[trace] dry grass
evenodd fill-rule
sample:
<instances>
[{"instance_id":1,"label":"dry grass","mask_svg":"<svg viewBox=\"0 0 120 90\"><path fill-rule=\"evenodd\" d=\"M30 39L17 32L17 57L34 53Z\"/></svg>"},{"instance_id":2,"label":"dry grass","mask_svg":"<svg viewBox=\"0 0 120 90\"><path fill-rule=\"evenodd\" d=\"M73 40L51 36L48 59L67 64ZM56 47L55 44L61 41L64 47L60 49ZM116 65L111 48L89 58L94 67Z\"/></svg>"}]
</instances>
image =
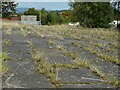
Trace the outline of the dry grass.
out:
<instances>
[{"instance_id":1,"label":"dry grass","mask_svg":"<svg viewBox=\"0 0 120 90\"><path fill-rule=\"evenodd\" d=\"M31 35L43 38L44 39L47 37L51 38L48 40L49 45L55 45L58 50L61 50L64 55L73 59L73 63L71 64L63 64L59 63L55 64L51 64L46 58L46 54L42 51L37 50L37 49L30 40L28 42L30 49L30 51L32 58L36 64L37 70L36 72L40 74L45 74L45 75L52 84L56 87L61 87L62 83L60 81L57 77L57 73L58 73L56 69L58 68L77 69L81 67L83 67L91 70L94 74L98 76L102 79L106 81L107 84L109 84L113 85L117 87L120 87L119 82L115 77L112 77L104 73L101 69L96 66L94 66L89 62L86 60L81 60L81 59L77 57L77 53L68 51L64 46L65 45L60 45L55 42L56 39L63 40L66 38L67 38L79 41L86 40L93 42L88 44L90 45L84 44L84 45L79 43L73 42L71 44L81 48L99 57L100 58L105 60L105 61L113 63L117 65L120 65L120 63L116 56L109 56L102 53L97 50L94 50L93 47L103 48L106 51L111 52L115 52L115 49L118 48L118 43L117 45L118 37L118 32L114 30L110 29L96 28L86 28L78 27L80 28L74 27L70 27L67 25L63 25L45 26L33 26L20 24L12 22L8 22L4 21L3 24L3 30L6 30L7 33L5 34L9 35L11 34L11 30L13 30L13 28L17 28L23 36ZM110 48L103 47L106 45L99 43L96 42L100 40L110 43L109 44ZM66 82L66 84L69 83L73 84L77 84L77 82ZM5 54L4 57L4 61L6 57L6 55ZM5 70L7 69L3 68L4 71L7 71ZM4 42L7 44L8 44L8 42ZM3 60L3 57L2 58ZM80 82L79 83L80 85Z\"/></svg>"},{"instance_id":2,"label":"dry grass","mask_svg":"<svg viewBox=\"0 0 120 90\"><path fill-rule=\"evenodd\" d=\"M0 53L0 74L2 74L2 75L7 73L8 71L8 66L3 63L4 60L9 60L9 57L7 53Z\"/></svg>"},{"instance_id":3,"label":"dry grass","mask_svg":"<svg viewBox=\"0 0 120 90\"><path fill-rule=\"evenodd\" d=\"M119 83L118 79L115 78L117 77L113 77L106 74L96 66L95 66L91 64L86 60L82 60L76 56L74 57L74 61L76 64L76 66L79 66L77 68L81 67L80 66L91 70L94 74L100 77L101 79L106 80L107 85L108 84L111 84L117 87L119 87ZM58 49L63 50L61 51L65 54L64 55L71 57L73 60L73 58L69 53L68 51L64 49L64 46L59 45L56 47L60 46L59 47ZM66 68L70 67L71 69L71 66L69 65L60 65L60 64L57 66L62 67L66 67L64 68L68 67ZM111 63L112 61L113 63L113 60L115 61L114 59L109 59L107 58ZM91 51L92 50L88 48L88 49L85 50ZM112 60L111 62L110 60L111 60Z\"/></svg>"},{"instance_id":4,"label":"dry grass","mask_svg":"<svg viewBox=\"0 0 120 90\"><path fill-rule=\"evenodd\" d=\"M62 85L62 84L58 78L57 77L57 71L56 70L52 65L45 57L45 53L43 51L39 51L35 49L32 43L33 42L29 42L29 47L30 45L32 58L34 60L37 67L37 72L40 74L45 74L47 79L57 88L61 87Z\"/></svg>"}]
</instances>

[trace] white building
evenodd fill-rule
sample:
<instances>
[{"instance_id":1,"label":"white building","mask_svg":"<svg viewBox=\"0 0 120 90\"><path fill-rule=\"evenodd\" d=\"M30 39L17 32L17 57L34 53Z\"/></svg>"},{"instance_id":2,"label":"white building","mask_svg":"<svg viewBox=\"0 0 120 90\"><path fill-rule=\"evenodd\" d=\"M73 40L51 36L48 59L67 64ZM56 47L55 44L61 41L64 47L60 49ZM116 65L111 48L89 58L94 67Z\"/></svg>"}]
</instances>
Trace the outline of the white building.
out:
<instances>
[{"instance_id":1,"label":"white building","mask_svg":"<svg viewBox=\"0 0 120 90\"><path fill-rule=\"evenodd\" d=\"M21 18L21 23L26 24L37 25L41 25L40 21L37 21L37 16L33 15L22 15Z\"/></svg>"}]
</instances>

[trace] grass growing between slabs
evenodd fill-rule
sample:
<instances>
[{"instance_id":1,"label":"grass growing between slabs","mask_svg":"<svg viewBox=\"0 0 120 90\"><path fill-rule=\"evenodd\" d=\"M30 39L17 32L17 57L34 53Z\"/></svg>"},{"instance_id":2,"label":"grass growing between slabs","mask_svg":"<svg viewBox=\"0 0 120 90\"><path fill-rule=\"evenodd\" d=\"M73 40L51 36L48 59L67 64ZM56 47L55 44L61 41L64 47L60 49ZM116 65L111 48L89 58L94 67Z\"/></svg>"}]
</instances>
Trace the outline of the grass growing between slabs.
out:
<instances>
[{"instance_id":1,"label":"grass growing between slabs","mask_svg":"<svg viewBox=\"0 0 120 90\"><path fill-rule=\"evenodd\" d=\"M60 81L58 80L57 75L56 69L54 68L53 67L49 62L49 61L45 59L45 55L43 51L37 51L35 47L34 49L34 44L33 46L32 42L28 42L29 44L30 50L32 57L33 61L34 60L37 67L37 73L41 74L45 74L46 78L48 78L49 82L51 82L54 86L58 88L59 87L62 85Z\"/></svg>"},{"instance_id":2,"label":"grass growing between slabs","mask_svg":"<svg viewBox=\"0 0 120 90\"><path fill-rule=\"evenodd\" d=\"M120 87L120 84L117 78L113 75L113 77L105 72L103 71L104 67L99 67L98 63L96 65L96 61L99 62L100 59L102 61L99 63L105 63L105 64L102 65L106 65L107 62L114 66L120 66L120 62L118 59L117 51L118 47L118 32L114 30L110 29L98 28L89 28L75 27L71 27L67 25L63 25L43 26L36 26L20 24L15 23L3 22L3 28L8 36L13 35L15 34L11 32L15 32L16 37L18 35L17 34L25 39L26 40L18 40L12 41L12 43L20 43L21 47L24 43L24 47L27 44L29 48L26 52L31 55L30 59L32 59L35 64L36 68L36 69L35 73L44 75L49 82L50 83L55 87L58 88L62 87L66 84L78 84L82 85L87 84L95 84L99 83L103 84L111 85L115 87ZM72 69L77 70L80 68L83 68L88 70L88 71L92 72L93 75L98 77L105 82L94 82L96 83L90 82L77 82L73 81L64 82L58 77L60 73L59 74L59 70L64 69L68 69L68 70ZM7 54L6 53L2 53L0 57L1 61L7 61L9 58ZM11 41L7 39L4 39L3 43L6 49L9 45L10 47ZM1 72L5 72L4 73L8 72L8 68L7 66L3 64L3 67L1 64ZM91 56L91 57L83 56L81 59L81 55L86 55L88 54L92 55ZM107 65L107 69L111 66ZM96 58L92 57L93 56L98 57ZM87 57L84 59L82 59L83 57ZM21 60L22 63L25 60ZM55 61L59 60L57 63ZM81 54L84 52L85 54ZM13 36L11 39L14 38ZM87 71L86 74L88 74Z\"/></svg>"},{"instance_id":3,"label":"grass growing between slabs","mask_svg":"<svg viewBox=\"0 0 120 90\"><path fill-rule=\"evenodd\" d=\"M37 72L40 74L45 74L49 81L57 87L57 88L62 86L62 84L58 78L57 80L57 73L56 68L60 68L73 69L77 69L81 67L83 67L91 70L95 75L99 77L103 80L105 80L105 82L104 83L113 85L117 87L120 87L119 84L120 82L115 78L117 77L112 77L106 74L101 70L97 67L92 65L87 61L85 60L81 60L76 56L74 56L74 53L71 53L66 50L65 50L63 46L57 45L57 48L63 52L65 56L67 56L73 59L74 61L74 63L70 64L52 64L54 65L50 64L50 62L49 61L45 59L45 53L41 51L39 52L37 51L35 47L32 43L33 42L28 42L29 44L30 49L31 47L30 51L31 49L31 54L34 61L35 59L35 63L37 67ZM63 84L74 84L72 83L77 84L93 84L93 83L89 83L85 82L87 83L75 82L67 82ZM96 82L94 83L95 85L96 83Z\"/></svg>"},{"instance_id":4,"label":"grass growing between slabs","mask_svg":"<svg viewBox=\"0 0 120 90\"><path fill-rule=\"evenodd\" d=\"M93 65L92 65L86 60L82 60L76 56L75 57L74 53L68 54L70 53L66 50L65 50L63 46L57 45L57 48L61 50L62 50L62 51L64 54L65 55L72 58L72 60L73 58L75 63L76 63L76 66L80 67L78 66L83 67L89 69L97 76L99 76L101 79L106 80L106 83L113 85L117 87L120 87L120 82L116 77L112 77L106 74L101 70L97 67ZM74 58L73 57L74 54ZM59 47L58 48L58 46L59 46ZM64 65L63 64L63 66L64 66Z\"/></svg>"},{"instance_id":5,"label":"grass growing between slabs","mask_svg":"<svg viewBox=\"0 0 120 90\"><path fill-rule=\"evenodd\" d=\"M9 60L10 59L7 53L0 53L0 74L6 74L8 71L8 66L3 63L3 61Z\"/></svg>"},{"instance_id":6,"label":"grass growing between slabs","mask_svg":"<svg viewBox=\"0 0 120 90\"><path fill-rule=\"evenodd\" d=\"M117 56L109 56L105 54L101 53L102 52L98 49L96 50L92 49L95 47L91 46L82 45L81 47L79 43L71 43L74 45L78 47L82 48L87 51L93 54L94 54L100 58L103 59L108 62L111 62L120 66L120 59L119 61ZM116 52L117 54L117 51Z\"/></svg>"}]
</instances>

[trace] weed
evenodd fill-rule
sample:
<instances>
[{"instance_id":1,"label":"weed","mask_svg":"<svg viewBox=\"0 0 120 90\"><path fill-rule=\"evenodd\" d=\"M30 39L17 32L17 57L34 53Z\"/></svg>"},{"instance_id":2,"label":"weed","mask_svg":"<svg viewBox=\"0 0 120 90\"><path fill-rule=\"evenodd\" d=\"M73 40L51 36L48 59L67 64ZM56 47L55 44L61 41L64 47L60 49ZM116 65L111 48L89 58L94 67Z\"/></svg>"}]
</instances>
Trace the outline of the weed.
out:
<instances>
[{"instance_id":1,"label":"weed","mask_svg":"<svg viewBox=\"0 0 120 90\"><path fill-rule=\"evenodd\" d=\"M120 60L118 60L118 58L114 56L109 56L101 53L96 55L98 56L106 61L107 61L111 62L120 66Z\"/></svg>"},{"instance_id":2,"label":"weed","mask_svg":"<svg viewBox=\"0 0 120 90\"><path fill-rule=\"evenodd\" d=\"M3 46L9 46L11 43L11 41L6 39L4 40L3 41Z\"/></svg>"},{"instance_id":3,"label":"weed","mask_svg":"<svg viewBox=\"0 0 120 90\"><path fill-rule=\"evenodd\" d=\"M89 70L89 66L90 66L88 61L86 60L81 60L77 57L74 61L76 64L82 67L88 68Z\"/></svg>"},{"instance_id":4,"label":"weed","mask_svg":"<svg viewBox=\"0 0 120 90\"><path fill-rule=\"evenodd\" d=\"M35 62L37 67L37 71L40 75L41 73L46 75L46 79L47 77L49 81L54 85L55 85L56 88L61 87L62 83L58 80L56 76L58 76L56 74L56 70L53 68L52 63L51 65L49 61L45 59L45 54L42 50L41 52L36 50L32 43L33 42L29 42L30 45L29 45L32 50L31 51L32 58Z\"/></svg>"},{"instance_id":5,"label":"weed","mask_svg":"<svg viewBox=\"0 0 120 90\"><path fill-rule=\"evenodd\" d=\"M9 58L7 54L5 53L0 53L0 74L6 74L8 71L8 66L4 64L3 63L4 60L9 60Z\"/></svg>"},{"instance_id":6,"label":"weed","mask_svg":"<svg viewBox=\"0 0 120 90\"><path fill-rule=\"evenodd\" d=\"M7 65L4 64L0 62L0 74L6 74L8 71L9 70Z\"/></svg>"},{"instance_id":7,"label":"weed","mask_svg":"<svg viewBox=\"0 0 120 90\"><path fill-rule=\"evenodd\" d=\"M11 35L11 29L7 30L6 31L6 35Z\"/></svg>"},{"instance_id":8,"label":"weed","mask_svg":"<svg viewBox=\"0 0 120 90\"><path fill-rule=\"evenodd\" d=\"M55 42L54 38L51 38L49 42L50 45L54 45L55 43Z\"/></svg>"},{"instance_id":9,"label":"weed","mask_svg":"<svg viewBox=\"0 0 120 90\"><path fill-rule=\"evenodd\" d=\"M80 67L74 63L72 64L66 64L56 63L58 64L53 64L53 67L56 68L60 68L73 69L78 69Z\"/></svg>"},{"instance_id":10,"label":"weed","mask_svg":"<svg viewBox=\"0 0 120 90\"><path fill-rule=\"evenodd\" d=\"M2 61L5 60L10 60L10 58L7 53L0 53L0 59L2 59Z\"/></svg>"},{"instance_id":11,"label":"weed","mask_svg":"<svg viewBox=\"0 0 120 90\"><path fill-rule=\"evenodd\" d=\"M64 46L60 45L55 46L60 50L64 50Z\"/></svg>"},{"instance_id":12,"label":"weed","mask_svg":"<svg viewBox=\"0 0 120 90\"><path fill-rule=\"evenodd\" d=\"M102 78L102 79L107 81L105 82L113 85L118 86L118 81L115 77L111 77L107 75L103 72L101 71L103 70L99 70L96 66L90 66L90 70L98 76Z\"/></svg>"}]
</instances>

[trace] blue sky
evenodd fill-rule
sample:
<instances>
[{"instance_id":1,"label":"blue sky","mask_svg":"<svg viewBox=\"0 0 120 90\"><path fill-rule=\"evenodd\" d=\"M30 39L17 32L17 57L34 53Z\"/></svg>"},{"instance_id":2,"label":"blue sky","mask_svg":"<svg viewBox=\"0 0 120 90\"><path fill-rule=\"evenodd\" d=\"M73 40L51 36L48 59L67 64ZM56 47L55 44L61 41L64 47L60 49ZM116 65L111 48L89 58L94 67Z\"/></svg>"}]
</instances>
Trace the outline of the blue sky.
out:
<instances>
[{"instance_id":1,"label":"blue sky","mask_svg":"<svg viewBox=\"0 0 120 90\"><path fill-rule=\"evenodd\" d=\"M69 7L68 2L17 2L19 3L17 8L34 8L38 9L45 8L47 10L62 10L69 9Z\"/></svg>"},{"instance_id":2,"label":"blue sky","mask_svg":"<svg viewBox=\"0 0 120 90\"><path fill-rule=\"evenodd\" d=\"M64 2L75 1L73 0L16 0L14 1L21 2Z\"/></svg>"},{"instance_id":3,"label":"blue sky","mask_svg":"<svg viewBox=\"0 0 120 90\"><path fill-rule=\"evenodd\" d=\"M73 1L71 0L17 0L15 1L19 3L17 8L34 8L38 9L45 8L47 10L65 10L70 8L68 4L70 1Z\"/></svg>"}]
</instances>

